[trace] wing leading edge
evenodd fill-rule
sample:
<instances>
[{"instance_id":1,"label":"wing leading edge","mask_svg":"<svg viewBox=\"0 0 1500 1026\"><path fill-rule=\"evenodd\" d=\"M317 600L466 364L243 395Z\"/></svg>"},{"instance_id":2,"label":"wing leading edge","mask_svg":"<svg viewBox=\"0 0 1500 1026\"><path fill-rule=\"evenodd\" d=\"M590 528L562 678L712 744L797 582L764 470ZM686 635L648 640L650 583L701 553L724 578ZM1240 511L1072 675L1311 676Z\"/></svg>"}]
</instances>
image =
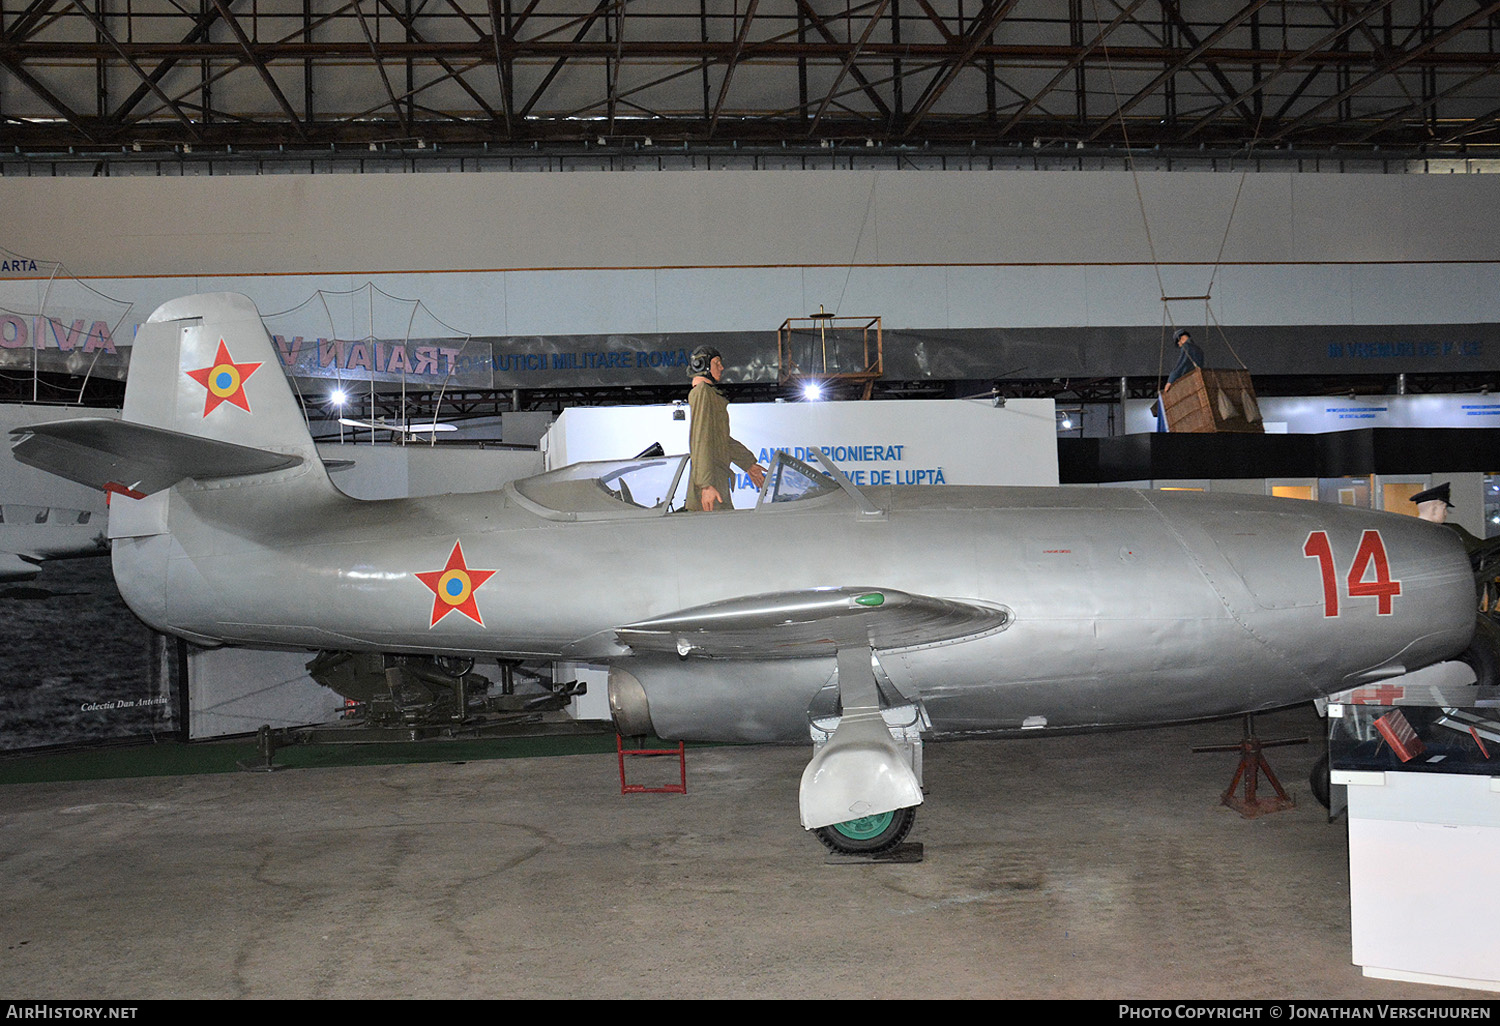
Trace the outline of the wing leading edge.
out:
<instances>
[{"instance_id":1,"label":"wing leading edge","mask_svg":"<svg viewBox=\"0 0 1500 1026\"><path fill-rule=\"evenodd\" d=\"M669 652L713 658L792 657L802 658L832 654L854 643L882 651L962 639L1006 628L1013 618L1009 610L1002 607L870 587L837 587L778 592L720 601L621 626L615 632L619 642L639 652Z\"/></svg>"}]
</instances>

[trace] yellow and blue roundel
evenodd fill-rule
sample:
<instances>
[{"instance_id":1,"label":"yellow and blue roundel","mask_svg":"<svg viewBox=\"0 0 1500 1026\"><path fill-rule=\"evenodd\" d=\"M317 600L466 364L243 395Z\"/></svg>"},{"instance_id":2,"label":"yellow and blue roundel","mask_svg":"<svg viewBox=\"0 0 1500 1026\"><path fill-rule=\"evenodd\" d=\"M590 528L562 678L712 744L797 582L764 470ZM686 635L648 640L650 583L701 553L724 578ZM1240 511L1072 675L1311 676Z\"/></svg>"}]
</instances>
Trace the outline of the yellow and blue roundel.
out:
<instances>
[{"instance_id":1,"label":"yellow and blue roundel","mask_svg":"<svg viewBox=\"0 0 1500 1026\"><path fill-rule=\"evenodd\" d=\"M472 579L464 569L452 569L444 572L439 579L436 594L440 600L455 608L468 601L473 591Z\"/></svg>"},{"instance_id":2,"label":"yellow and blue roundel","mask_svg":"<svg viewBox=\"0 0 1500 1026\"><path fill-rule=\"evenodd\" d=\"M237 367L232 363L223 363L215 366L210 373L207 386L210 392L221 400L229 400L242 390L242 380Z\"/></svg>"},{"instance_id":3,"label":"yellow and blue roundel","mask_svg":"<svg viewBox=\"0 0 1500 1026\"><path fill-rule=\"evenodd\" d=\"M221 404L226 402L251 413L244 387L247 380L261 367L261 363L237 363L232 360L225 342L220 339L214 363L208 367L186 371L189 377L205 387L206 393L203 416L206 417Z\"/></svg>"},{"instance_id":4,"label":"yellow and blue roundel","mask_svg":"<svg viewBox=\"0 0 1500 1026\"><path fill-rule=\"evenodd\" d=\"M442 570L415 573L417 577L434 595L429 628L433 627L450 613L457 611L484 627L474 594L496 571L467 568L460 542L456 541Z\"/></svg>"}]
</instances>

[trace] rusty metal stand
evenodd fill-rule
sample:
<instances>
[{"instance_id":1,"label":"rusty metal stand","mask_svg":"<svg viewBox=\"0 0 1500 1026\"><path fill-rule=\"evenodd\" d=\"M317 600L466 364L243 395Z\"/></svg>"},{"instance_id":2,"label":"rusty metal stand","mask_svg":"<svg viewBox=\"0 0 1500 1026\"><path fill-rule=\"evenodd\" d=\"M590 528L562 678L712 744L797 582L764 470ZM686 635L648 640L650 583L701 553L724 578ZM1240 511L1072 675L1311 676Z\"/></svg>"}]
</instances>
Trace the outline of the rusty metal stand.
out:
<instances>
[{"instance_id":1,"label":"rusty metal stand","mask_svg":"<svg viewBox=\"0 0 1500 1026\"><path fill-rule=\"evenodd\" d=\"M617 750L622 794L643 793L686 793L685 743L679 742L675 749L625 748L623 737L617 733ZM677 755L679 766L679 783L653 787L640 784L631 784L626 781L625 759L626 755L653 757Z\"/></svg>"},{"instance_id":2,"label":"rusty metal stand","mask_svg":"<svg viewBox=\"0 0 1500 1026\"><path fill-rule=\"evenodd\" d=\"M1192 748L1194 753L1239 751L1241 758L1231 784L1221 796L1221 804L1233 809L1244 818L1255 818L1262 815L1294 808L1295 802L1282 787L1263 754L1264 748L1306 744L1307 738L1294 738L1263 741L1255 736L1253 714L1244 716L1244 736L1237 745L1204 746ZM1262 772L1275 791L1276 797L1258 797L1258 778ZM1244 784L1243 796L1235 794L1242 780Z\"/></svg>"}]
</instances>

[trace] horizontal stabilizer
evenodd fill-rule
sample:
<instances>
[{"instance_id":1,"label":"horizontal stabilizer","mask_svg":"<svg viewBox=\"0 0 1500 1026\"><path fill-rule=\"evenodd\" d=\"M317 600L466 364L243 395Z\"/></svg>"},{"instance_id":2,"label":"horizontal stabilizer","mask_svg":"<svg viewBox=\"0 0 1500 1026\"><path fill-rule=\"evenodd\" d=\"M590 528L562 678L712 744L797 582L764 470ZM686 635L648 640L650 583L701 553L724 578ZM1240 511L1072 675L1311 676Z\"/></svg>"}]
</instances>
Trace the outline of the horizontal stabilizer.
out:
<instances>
[{"instance_id":1,"label":"horizontal stabilizer","mask_svg":"<svg viewBox=\"0 0 1500 1026\"><path fill-rule=\"evenodd\" d=\"M302 457L253 448L156 427L110 419L86 418L26 426L10 432L21 439L12 445L16 460L84 485L103 489L108 484L122 485L146 494L166 489L186 478L211 479L263 473L294 467L302 462Z\"/></svg>"},{"instance_id":2,"label":"horizontal stabilizer","mask_svg":"<svg viewBox=\"0 0 1500 1026\"><path fill-rule=\"evenodd\" d=\"M810 589L772 593L714 603L619 627L615 632L619 642L638 650L728 658L755 656L806 657L831 654L854 641L878 650L910 647L969 637L1006 627L1012 618L1006 609L971 602L917 595L888 589L847 587Z\"/></svg>"}]
</instances>

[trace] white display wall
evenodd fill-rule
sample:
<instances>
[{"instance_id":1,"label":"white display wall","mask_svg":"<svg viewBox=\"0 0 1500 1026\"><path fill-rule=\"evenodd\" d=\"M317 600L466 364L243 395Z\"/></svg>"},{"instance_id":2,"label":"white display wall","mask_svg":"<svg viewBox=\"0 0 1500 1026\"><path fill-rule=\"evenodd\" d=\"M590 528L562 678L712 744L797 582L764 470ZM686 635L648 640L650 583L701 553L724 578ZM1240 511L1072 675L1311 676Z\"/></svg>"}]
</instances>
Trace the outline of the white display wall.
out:
<instances>
[{"instance_id":1,"label":"white display wall","mask_svg":"<svg viewBox=\"0 0 1500 1026\"><path fill-rule=\"evenodd\" d=\"M1313 434L1371 428L1489 428L1500 426L1500 396L1469 394L1422 394L1412 395L1266 397L1260 397L1258 401L1267 433ZM1152 400L1129 400L1126 406L1126 433L1154 432L1156 419L1150 411Z\"/></svg>"},{"instance_id":2,"label":"white display wall","mask_svg":"<svg viewBox=\"0 0 1500 1026\"><path fill-rule=\"evenodd\" d=\"M1160 297L1212 295L1216 319L1236 325L1454 324L1500 322L1500 182L1490 175L1341 175L1169 173L974 171L688 171L643 173L358 175L183 178L1 179L0 307L30 309L52 288L52 260L144 318L157 304L183 294L224 289L246 292L270 315L327 293L350 293L369 282L394 295L422 300L435 315L464 333L492 335L774 330L785 318L818 311L884 318L887 328L1078 327L1203 323L1202 303ZM358 337L361 298L320 297L342 337Z\"/></svg>"}]
</instances>

